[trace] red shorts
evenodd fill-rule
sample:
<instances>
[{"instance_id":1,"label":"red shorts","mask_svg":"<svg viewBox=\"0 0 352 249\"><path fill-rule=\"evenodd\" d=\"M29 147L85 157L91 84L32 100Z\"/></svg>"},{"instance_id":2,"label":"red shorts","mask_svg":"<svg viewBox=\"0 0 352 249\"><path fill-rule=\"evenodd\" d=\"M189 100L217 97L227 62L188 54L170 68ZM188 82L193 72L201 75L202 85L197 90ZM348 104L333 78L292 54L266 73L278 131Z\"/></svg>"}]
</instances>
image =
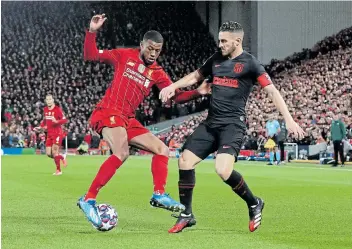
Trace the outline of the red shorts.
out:
<instances>
[{"instance_id":1,"label":"red shorts","mask_svg":"<svg viewBox=\"0 0 352 249\"><path fill-rule=\"evenodd\" d=\"M121 127L125 128L128 136L128 141L137 136L150 132L147 128L146 128L138 121L134 118L130 118L125 116L121 114L117 114L113 110L98 108L93 111L89 121L90 125L95 131L101 135L104 127L108 127L110 128L117 127Z\"/></svg>"},{"instance_id":2,"label":"red shorts","mask_svg":"<svg viewBox=\"0 0 352 249\"><path fill-rule=\"evenodd\" d=\"M52 145L57 144L55 145L61 146L62 144L63 139L65 138L65 134L59 134L57 135L48 135L46 139L46 147L52 147Z\"/></svg>"}]
</instances>

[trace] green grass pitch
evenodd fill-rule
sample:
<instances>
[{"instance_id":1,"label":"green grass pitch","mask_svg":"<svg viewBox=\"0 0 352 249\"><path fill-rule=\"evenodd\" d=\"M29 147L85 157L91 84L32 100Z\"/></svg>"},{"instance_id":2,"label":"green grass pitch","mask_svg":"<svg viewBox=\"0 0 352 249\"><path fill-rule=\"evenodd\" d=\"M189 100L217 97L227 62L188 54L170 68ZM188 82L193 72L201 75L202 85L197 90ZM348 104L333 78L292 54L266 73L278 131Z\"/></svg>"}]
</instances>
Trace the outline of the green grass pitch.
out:
<instances>
[{"instance_id":1,"label":"green grass pitch","mask_svg":"<svg viewBox=\"0 0 352 249\"><path fill-rule=\"evenodd\" d=\"M263 214L263 222L259 230L253 233L248 230L248 212L245 203L226 186L215 173L212 160L199 164L196 170L196 186L194 190L194 210L197 220L197 225L179 234L168 234L167 230L174 224L175 220L168 211L149 207L149 201L152 190L152 181L150 169L151 157L131 157L118 171L112 180L102 189L98 198L98 203L109 203L117 209L119 217L118 227L107 233L98 232L90 225L76 205L77 199L86 191L104 158L99 156L85 157L68 157L69 167L63 170L63 176L52 176L55 168L51 159L44 156L2 156L2 248L11 249L49 249L53 248L66 249L94 248L143 249L163 248L170 249L215 249L236 248L275 249L297 248L304 249L335 249L352 248L352 167L340 168L331 168L327 166L296 164L291 163L281 167L275 166L267 166L263 163L239 162L236 167L243 175L254 193L264 199L266 204ZM170 163L167 189L171 196L178 200L177 182L178 178L177 161L173 159Z\"/></svg>"}]
</instances>

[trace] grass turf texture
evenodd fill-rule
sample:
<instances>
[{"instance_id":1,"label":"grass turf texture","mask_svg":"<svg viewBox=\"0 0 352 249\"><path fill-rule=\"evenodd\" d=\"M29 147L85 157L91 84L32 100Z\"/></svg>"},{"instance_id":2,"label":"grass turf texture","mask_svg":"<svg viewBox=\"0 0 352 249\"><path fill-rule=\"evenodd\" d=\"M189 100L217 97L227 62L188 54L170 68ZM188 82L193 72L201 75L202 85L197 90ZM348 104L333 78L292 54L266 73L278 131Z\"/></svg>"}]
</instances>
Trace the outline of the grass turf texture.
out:
<instances>
[{"instance_id":1,"label":"grass turf texture","mask_svg":"<svg viewBox=\"0 0 352 249\"><path fill-rule=\"evenodd\" d=\"M327 166L295 164L288 164L284 166L267 166L263 163L240 162L235 166L243 175L254 193L264 199L266 204L263 214L263 224L257 232L250 233L248 229L248 212L245 203L230 190L214 172L213 161L202 162L196 169L197 182L194 192L194 209L198 224L179 234L168 234L167 230L177 221L165 210L151 208L149 204L152 188L152 180L150 170L151 158L131 157L101 192L98 198L98 203L109 203L117 209L119 217L118 227L107 233L98 232L90 225L76 205L76 201L88 188L104 157L68 157L69 167L63 171L63 176L51 176L55 169L53 161L43 156L4 156L2 160L2 248L22 249L81 248L120 248L125 249L140 248L189 248L200 249L233 248L279 249L292 248L313 249L336 248L340 249L352 247L352 213L351 208L352 168L331 168ZM177 160L170 160L168 184L167 188L171 195L178 200L177 183L178 179Z\"/></svg>"}]
</instances>

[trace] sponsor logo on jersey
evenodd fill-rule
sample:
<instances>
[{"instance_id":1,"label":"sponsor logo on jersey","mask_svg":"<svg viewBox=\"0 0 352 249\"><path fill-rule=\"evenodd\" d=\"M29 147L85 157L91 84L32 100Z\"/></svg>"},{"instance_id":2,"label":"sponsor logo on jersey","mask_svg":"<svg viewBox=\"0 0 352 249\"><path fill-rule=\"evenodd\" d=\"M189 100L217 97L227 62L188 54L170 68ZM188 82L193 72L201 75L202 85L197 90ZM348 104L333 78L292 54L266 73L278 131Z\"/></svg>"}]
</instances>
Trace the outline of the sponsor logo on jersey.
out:
<instances>
[{"instance_id":1,"label":"sponsor logo on jersey","mask_svg":"<svg viewBox=\"0 0 352 249\"><path fill-rule=\"evenodd\" d=\"M123 76L128 78L134 81L139 84L143 85L144 87L148 88L149 84L150 84L151 80L148 79L139 72L134 71L133 69L127 68L123 74ZM138 68L138 71L140 71L140 65ZM144 67L143 72L146 66L142 65Z\"/></svg>"},{"instance_id":2,"label":"sponsor logo on jersey","mask_svg":"<svg viewBox=\"0 0 352 249\"><path fill-rule=\"evenodd\" d=\"M136 63L132 61L128 61L130 62L127 62L127 65L131 66L132 68L135 64Z\"/></svg>"},{"instance_id":3,"label":"sponsor logo on jersey","mask_svg":"<svg viewBox=\"0 0 352 249\"><path fill-rule=\"evenodd\" d=\"M218 77L214 77L213 82L213 84L217 85L230 87L234 88L238 88L239 84L238 85L238 81L237 79L227 78L226 77L222 78Z\"/></svg>"}]
</instances>

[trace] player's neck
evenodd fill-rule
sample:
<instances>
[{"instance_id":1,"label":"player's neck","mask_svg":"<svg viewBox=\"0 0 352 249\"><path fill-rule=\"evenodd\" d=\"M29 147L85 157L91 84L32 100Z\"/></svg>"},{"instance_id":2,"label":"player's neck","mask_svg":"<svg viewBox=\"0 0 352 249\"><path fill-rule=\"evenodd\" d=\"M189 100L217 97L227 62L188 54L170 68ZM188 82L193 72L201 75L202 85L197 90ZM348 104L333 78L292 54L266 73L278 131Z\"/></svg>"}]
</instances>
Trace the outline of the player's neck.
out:
<instances>
[{"instance_id":1,"label":"player's neck","mask_svg":"<svg viewBox=\"0 0 352 249\"><path fill-rule=\"evenodd\" d=\"M49 110L53 110L55 106L55 104L53 104L53 105L49 107L48 105L48 108Z\"/></svg>"},{"instance_id":2,"label":"player's neck","mask_svg":"<svg viewBox=\"0 0 352 249\"><path fill-rule=\"evenodd\" d=\"M139 57L141 61L142 61L144 65L148 67L152 65L153 63L152 64L148 63L147 63L142 54L143 53L139 53Z\"/></svg>"},{"instance_id":3,"label":"player's neck","mask_svg":"<svg viewBox=\"0 0 352 249\"><path fill-rule=\"evenodd\" d=\"M241 48L237 48L234 52L229 55L229 59L233 59L237 57L243 53L243 51L244 51L242 47Z\"/></svg>"}]
</instances>

